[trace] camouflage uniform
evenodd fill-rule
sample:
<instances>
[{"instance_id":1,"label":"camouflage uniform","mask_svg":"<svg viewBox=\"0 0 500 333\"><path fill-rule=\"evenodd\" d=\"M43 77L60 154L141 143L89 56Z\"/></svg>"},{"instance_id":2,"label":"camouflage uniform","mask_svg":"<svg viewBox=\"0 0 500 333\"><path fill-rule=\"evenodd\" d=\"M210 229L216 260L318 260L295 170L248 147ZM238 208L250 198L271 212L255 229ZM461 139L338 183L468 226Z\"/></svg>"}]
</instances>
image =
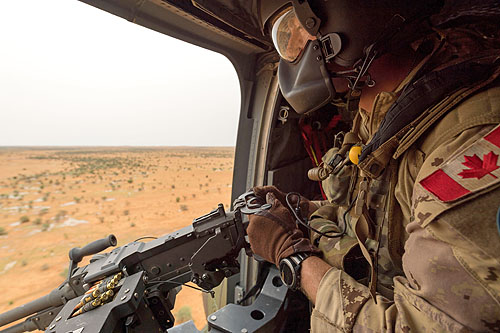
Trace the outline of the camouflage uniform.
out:
<instances>
[{"instance_id":1,"label":"camouflage uniform","mask_svg":"<svg viewBox=\"0 0 500 333\"><path fill-rule=\"evenodd\" d=\"M461 89L425 112L425 117L413 126L413 131L391 148L391 143L381 147L381 152L375 160L384 162L384 171L374 174L370 170L371 159L346 169L324 181L325 191L333 205L324 206L311 216L311 224L322 231L347 229L343 238L325 238L313 233L311 237L324 253L324 259L334 267L326 273L320 284L311 320L312 330L316 332L377 332L381 331L412 332L439 332L500 331L500 236L497 230L495 216L500 204L500 171L499 146L485 144L485 136L500 140L500 87L493 81L498 73L482 84ZM358 135L364 143L373 135L385 113L396 98L396 93L380 93L375 101L372 114L360 113ZM365 277L367 266L360 247L373 254L373 262L378 280L372 282L378 293L372 296ZM372 218L375 232L368 230L366 239L360 239L355 222L367 215L361 212L367 212ZM459 187L466 188L461 192L445 184L439 176L454 173ZM474 169L472 163L478 159L484 164L477 166L480 175L468 177L457 177L463 170ZM365 192L362 202L365 211L359 210L356 217L354 202L359 200L361 190Z\"/></svg>"}]
</instances>

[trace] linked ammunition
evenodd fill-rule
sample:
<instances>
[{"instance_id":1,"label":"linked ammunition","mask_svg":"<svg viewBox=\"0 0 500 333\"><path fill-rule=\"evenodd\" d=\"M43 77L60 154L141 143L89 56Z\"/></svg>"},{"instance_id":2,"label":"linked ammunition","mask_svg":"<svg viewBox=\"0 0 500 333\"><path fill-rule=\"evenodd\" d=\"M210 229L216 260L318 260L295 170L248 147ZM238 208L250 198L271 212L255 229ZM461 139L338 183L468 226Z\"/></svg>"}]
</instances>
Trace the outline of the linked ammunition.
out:
<instances>
[{"instance_id":1,"label":"linked ammunition","mask_svg":"<svg viewBox=\"0 0 500 333\"><path fill-rule=\"evenodd\" d=\"M74 317L81 314L82 313L87 312L94 309L100 305L101 305L101 301L99 297L91 302L89 302L87 303L71 316L72 317Z\"/></svg>"},{"instance_id":2,"label":"linked ammunition","mask_svg":"<svg viewBox=\"0 0 500 333\"><path fill-rule=\"evenodd\" d=\"M80 301L75 307L73 311L75 311L82 307L82 306L96 298L96 296L92 295L84 295Z\"/></svg>"},{"instance_id":3,"label":"linked ammunition","mask_svg":"<svg viewBox=\"0 0 500 333\"><path fill-rule=\"evenodd\" d=\"M101 304L103 304L109 301L111 301L112 297L114 294L113 290L109 290L102 294L100 298L101 302Z\"/></svg>"},{"instance_id":4,"label":"linked ammunition","mask_svg":"<svg viewBox=\"0 0 500 333\"><path fill-rule=\"evenodd\" d=\"M114 288L115 286L115 284L111 282L107 284L102 283L96 290L97 291L99 291L99 294L103 294L104 293L108 290L110 290Z\"/></svg>"}]
</instances>

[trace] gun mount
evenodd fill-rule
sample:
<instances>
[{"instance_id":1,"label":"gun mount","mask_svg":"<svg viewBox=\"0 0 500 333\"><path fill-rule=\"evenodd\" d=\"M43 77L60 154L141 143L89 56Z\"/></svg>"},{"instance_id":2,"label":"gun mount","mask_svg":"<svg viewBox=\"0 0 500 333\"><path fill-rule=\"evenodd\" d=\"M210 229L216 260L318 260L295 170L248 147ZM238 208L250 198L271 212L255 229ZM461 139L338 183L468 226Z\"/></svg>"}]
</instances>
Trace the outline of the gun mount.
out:
<instances>
[{"instance_id":1,"label":"gun mount","mask_svg":"<svg viewBox=\"0 0 500 333\"><path fill-rule=\"evenodd\" d=\"M174 327L174 318L171 312L181 285L193 281L202 291L209 292L221 283L223 279L239 272L238 255L242 249L251 255L245 236L248 215L269 207L251 192L246 192L234 202L235 211L225 212L222 203L215 210L194 220L190 226L147 242L135 241L105 253L100 252L116 244L116 237L112 235L79 248L71 249L69 276L60 286L45 296L0 315L0 327L30 315L25 321L0 331L4 333L24 332L38 329L50 333L111 332L194 332L198 332L192 323ZM273 270L268 276L259 296L252 305L246 307L230 304L208 317L208 325L213 332L230 332L238 327L249 332L272 326L272 321L284 304L287 289L282 284L277 271ZM94 255L87 266L78 267L78 263L87 255ZM242 315L243 310L247 315Z\"/></svg>"}]
</instances>

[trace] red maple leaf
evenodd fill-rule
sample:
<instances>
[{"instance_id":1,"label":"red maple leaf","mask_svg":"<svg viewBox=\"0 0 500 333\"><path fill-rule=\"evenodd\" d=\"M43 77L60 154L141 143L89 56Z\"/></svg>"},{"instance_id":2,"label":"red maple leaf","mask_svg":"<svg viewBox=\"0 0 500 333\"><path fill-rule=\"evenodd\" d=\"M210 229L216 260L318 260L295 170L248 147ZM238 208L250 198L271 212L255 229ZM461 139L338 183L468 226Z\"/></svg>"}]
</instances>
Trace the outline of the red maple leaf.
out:
<instances>
[{"instance_id":1,"label":"red maple leaf","mask_svg":"<svg viewBox=\"0 0 500 333\"><path fill-rule=\"evenodd\" d=\"M500 167L497 164L498 156L492 152L483 155L483 161L475 154L471 156L464 155L465 160L462 164L470 169L465 169L458 174L460 176L463 178L475 178L480 179L488 174L496 178L498 178L494 175L490 173Z\"/></svg>"}]
</instances>

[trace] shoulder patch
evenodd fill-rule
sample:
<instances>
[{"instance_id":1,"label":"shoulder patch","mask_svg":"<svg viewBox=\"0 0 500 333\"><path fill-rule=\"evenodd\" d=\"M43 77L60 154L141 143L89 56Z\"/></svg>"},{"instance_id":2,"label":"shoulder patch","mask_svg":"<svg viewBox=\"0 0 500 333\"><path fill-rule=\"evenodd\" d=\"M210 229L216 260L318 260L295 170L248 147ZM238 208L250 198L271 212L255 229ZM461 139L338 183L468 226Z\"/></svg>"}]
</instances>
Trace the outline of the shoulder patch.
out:
<instances>
[{"instance_id":1,"label":"shoulder patch","mask_svg":"<svg viewBox=\"0 0 500 333\"><path fill-rule=\"evenodd\" d=\"M420 181L421 186L442 202L451 202L466 196L471 193L481 190L499 182L500 180L500 124L481 139L475 142L459 153L453 156L444 163L439 169Z\"/></svg>"}]
</instances>

